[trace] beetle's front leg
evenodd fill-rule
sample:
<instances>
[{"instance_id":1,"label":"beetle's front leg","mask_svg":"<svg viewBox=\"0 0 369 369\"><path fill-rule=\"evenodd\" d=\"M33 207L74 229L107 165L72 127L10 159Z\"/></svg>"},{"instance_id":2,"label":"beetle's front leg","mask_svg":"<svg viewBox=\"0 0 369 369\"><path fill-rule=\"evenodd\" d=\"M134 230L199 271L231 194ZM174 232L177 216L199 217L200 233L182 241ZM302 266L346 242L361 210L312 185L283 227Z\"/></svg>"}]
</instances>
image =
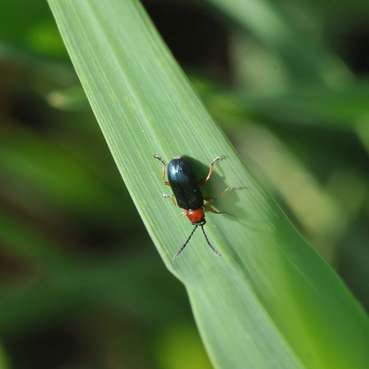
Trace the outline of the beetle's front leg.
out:
<instances>
[{"instance_id":1,"label":"beetle's front leg","mask_svg":"<svg viewBox=\"0 0 369 369\"><path fill-rule=\"evenodd\" d=\"M167 170L167 164L158 154L154 154L153 157L161 162L163 166L162 179L163 183L168 186L170 185L168 181L166 180L167 176L166 172Z\"/></svg>"},{"instance_id":2,"label":"beetle's front leg","mask_svg":"<svg viewBox=\"0 0 369 369\"><path fill-rule=\"evenodd\" d=\"M177 205L176 199L174 195L174 194L163 194L163 198L171 199L171 200L176 207Z\"/></svg>"}]
</instances>

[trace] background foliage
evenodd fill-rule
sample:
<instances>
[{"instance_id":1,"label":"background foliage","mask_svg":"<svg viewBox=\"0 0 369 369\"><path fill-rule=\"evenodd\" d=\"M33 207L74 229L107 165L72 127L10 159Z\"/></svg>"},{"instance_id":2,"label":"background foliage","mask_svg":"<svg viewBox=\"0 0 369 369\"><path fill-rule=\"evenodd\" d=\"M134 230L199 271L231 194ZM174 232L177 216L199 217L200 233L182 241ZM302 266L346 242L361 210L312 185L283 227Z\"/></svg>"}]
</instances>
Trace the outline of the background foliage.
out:
<instances>
[{"instance_id":1,"label":"background foliage","mask_svg":"<svg viewBox=\"0 0 369 369\"><path fill-rule=\"evenodd\" d=\"M182 288L164 269L121 182L79 86L46 4L41 1L22 3L6 1L3 6L5 16L0 27L0 65L2 78L0 99L1 129L0 141L0 260L1 264L0 329L3 346L0 367L23 368L121 368L123 362L127 368L210 368L196 332ZM154 21L211 112L237 147L244 159L254 165L262 181L267 183L299 227L345 280L362 304L368 308L367 272L369 235L367 226L369 213L368 188L368 116L369 88L366 79L369 70L368 29L368 10L365 2L353 1L348 10L344 2L336 0L329 9L318 2L284 1L272 6L266 1L264 9L256 6L262 2L220 1L213 0L206 3L150 1L145 4ZM129 290L122 291L120 281L127 278L131 281ZM305 54L310 44L316 46L316 52ZM244 14L258 14L254 18Z\"/></svg>"}]
</instances>

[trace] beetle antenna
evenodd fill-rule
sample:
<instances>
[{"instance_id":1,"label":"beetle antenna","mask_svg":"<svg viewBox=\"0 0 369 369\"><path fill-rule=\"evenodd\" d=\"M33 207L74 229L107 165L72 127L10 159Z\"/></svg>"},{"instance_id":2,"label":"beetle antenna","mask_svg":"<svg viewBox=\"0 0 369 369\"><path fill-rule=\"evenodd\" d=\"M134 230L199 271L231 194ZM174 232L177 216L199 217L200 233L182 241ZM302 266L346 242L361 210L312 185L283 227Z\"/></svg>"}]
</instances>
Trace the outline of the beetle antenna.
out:
<instances>
[{"instance_id":1,"label":"beetle antenna","mask_svg":"<svg viewBox=\"0 0 369 369\"><path fill-rule=\"evenodd\" d=\"M221 256L221 255L212 245L209 240L203 227L203 225L201 225L201 228L205 238L208 244L211 249L216 255Z\"/></svg>"},{"instance_id":2,"label":"beetle antenna","mask_svg":"<svg viewBox=\"0 0 369 369\"><path fill-rule=\"evenodd\" d=\"M175 253L174 259L181 254L187 245L197 228L198 226L199 225L195 225L192 231L189 236L185 242L181 247L176 254Z\"/></svg>"}]
</instances>

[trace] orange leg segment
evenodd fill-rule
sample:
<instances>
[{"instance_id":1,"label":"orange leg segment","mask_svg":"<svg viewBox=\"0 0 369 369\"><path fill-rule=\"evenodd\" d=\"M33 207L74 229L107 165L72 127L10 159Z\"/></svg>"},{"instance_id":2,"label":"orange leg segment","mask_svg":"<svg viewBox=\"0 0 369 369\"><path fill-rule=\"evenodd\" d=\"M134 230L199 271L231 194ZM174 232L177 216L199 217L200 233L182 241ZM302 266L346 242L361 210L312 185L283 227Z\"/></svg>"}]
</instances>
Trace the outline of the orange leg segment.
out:
<instances>
[{"instance_id":1,"label":"orange leg segment","mask_svg":"<svg viewBox=\"0 0 369 369\"><path fill-rule=\"evenodd\" d=\"M168 186L170 185L168 181L166 180L167 176L166 172L167 168L167 164L158 154L154 154L153 157L158 160L160 161L163 166L162 179L164 184Z\"/></svg>"},{"instance_id":2,"label":"orange leg segment","mask_svg":"<svg viewBox=\"0 0 369 369\"><path fill-rule=\"evenodd\" d=\"M214 170L214 166L219 162L225 158L225 156L223 155L217 157L213 160L211 162L209 165L209 170L207 176L202 180L200 184L203 185L207 183L210 179L212 175Z\"/></svg>"}]
</instances>

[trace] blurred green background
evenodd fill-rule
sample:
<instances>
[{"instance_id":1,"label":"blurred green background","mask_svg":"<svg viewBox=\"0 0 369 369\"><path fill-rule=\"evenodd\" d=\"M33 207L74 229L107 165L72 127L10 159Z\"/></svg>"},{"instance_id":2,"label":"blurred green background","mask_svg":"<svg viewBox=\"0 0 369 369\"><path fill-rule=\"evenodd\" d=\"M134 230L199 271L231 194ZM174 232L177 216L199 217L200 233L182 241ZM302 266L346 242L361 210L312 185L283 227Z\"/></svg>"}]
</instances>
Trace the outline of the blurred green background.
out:
<instances>
[{"instance_id":1,"label":"blurred green background","mask_svg":"<svg viewBox=\"0 0 369 369\"><path fill-rule=\"evenodd\" d=\"M165 270L148 236L119 175L85 98L45 1L2 0L0 30L0 352L0 369L106 368L203 369L211 368L198 335L183 287ZM342 1L292 0L264 1L265 11L242 13L233 0L225 7L221 1L152 0L143 2L158 29L210 111L264 187L273 193L295 224L339 274L365 308L369 307L369 27L369 7L366 0Z\"/></svg>"}]
</instances>

